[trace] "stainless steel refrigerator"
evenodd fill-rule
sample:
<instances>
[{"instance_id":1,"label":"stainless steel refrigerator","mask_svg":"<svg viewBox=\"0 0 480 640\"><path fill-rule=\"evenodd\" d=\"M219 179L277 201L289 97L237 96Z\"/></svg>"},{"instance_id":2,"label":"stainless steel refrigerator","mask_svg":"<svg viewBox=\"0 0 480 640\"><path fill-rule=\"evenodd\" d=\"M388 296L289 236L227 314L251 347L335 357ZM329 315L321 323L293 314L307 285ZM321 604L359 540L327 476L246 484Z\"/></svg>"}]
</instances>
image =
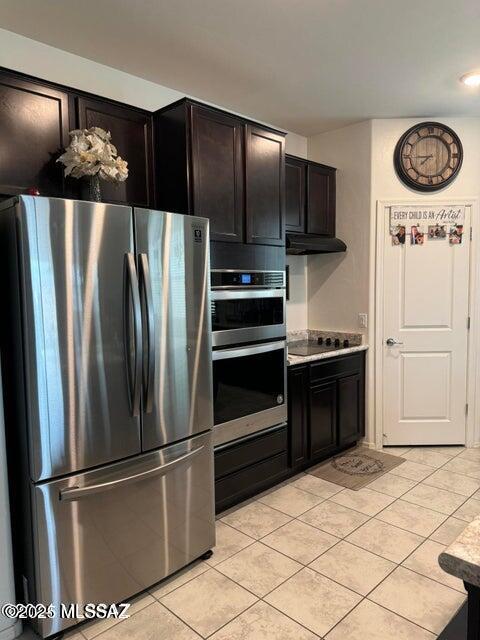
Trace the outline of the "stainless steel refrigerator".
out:
<instances>
[{"instance_id":1,"label":"stainless steel refrigerator","mask_svg":"<svg viewBox=\"0 0 480 640\"><path fill-rule=\"evenodd\" d=\"M14 492L23 516L23 578L25 597L32 603L117 603L152 585L208 551L214 544L214 490L213 483L211 347L209 300L208 221L201 218L116 205L26 196L21 196L0 205L0 232L4 301L2 312L2 342L8 439ZM43 637L55 633L78 621L56 618L39 621L38 628Z\"/></svg>"}]
</instances>

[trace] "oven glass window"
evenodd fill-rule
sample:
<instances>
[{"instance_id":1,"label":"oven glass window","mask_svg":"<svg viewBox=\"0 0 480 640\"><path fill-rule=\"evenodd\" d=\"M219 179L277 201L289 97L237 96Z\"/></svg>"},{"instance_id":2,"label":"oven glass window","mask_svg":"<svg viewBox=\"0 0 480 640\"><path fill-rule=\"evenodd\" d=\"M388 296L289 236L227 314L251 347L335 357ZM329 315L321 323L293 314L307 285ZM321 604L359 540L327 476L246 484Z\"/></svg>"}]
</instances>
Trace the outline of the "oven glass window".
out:
<instances>
[{"instance_id":1,"label":"oven glass window","mask_svg":"<svg viewBox=\"0 0 480 640\"><path fill-rule=\"evenodd\" d=\"M224 300L220 300L212 301L212 327L213 331L277 325L284 324L283 309L283 298L279 297L274 298L255 298Z\"/></svg>"},{"instance_id":2,"label":"oven glass window","mask_svg":"<svg viewBox=\"0 0 480 640\"><path fill-rule=\"evenodd\" d=\"M285 352L283 348L263 353L213 361L214 407L214 418L215 424L220 424L283 404L285 395L284 376Z\"/></svg>"}]
</instances>

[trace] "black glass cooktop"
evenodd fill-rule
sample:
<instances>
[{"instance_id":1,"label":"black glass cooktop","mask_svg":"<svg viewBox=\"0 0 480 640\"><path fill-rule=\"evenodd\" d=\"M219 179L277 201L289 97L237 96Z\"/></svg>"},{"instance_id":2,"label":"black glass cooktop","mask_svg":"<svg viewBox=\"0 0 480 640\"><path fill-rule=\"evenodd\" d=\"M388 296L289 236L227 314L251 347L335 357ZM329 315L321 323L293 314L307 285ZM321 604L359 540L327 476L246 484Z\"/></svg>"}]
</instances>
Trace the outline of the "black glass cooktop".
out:
<instances>
[{"instance_id":1,"label":"black glass cooktop","mask_svg":"<svg viewBox=\"0 0 480 640\"><path fill-rule=\"evenodd\" d=\"M308 356L326 352L335 351L341 349L348 348L350 345L348 340L330 339L323 339L321 338L317 341L310 341L308 342L304 341L288 344L288 353L293 355L304 356Z\"/></svg>"},{"instance_id":2,"label":"black glass cooktop","mask_svg":"<svg viewBox=\"0 0 480 640\"><path fill-rule=\"evenodd\" d=\"M289 345L288 350L289 354L303 356L308 356L329 351L334 351L344 347L335 347L334 345L328 346L322 345L318 345L313 343L308 345L290 346Z\"/></svg>"}]
</instances>

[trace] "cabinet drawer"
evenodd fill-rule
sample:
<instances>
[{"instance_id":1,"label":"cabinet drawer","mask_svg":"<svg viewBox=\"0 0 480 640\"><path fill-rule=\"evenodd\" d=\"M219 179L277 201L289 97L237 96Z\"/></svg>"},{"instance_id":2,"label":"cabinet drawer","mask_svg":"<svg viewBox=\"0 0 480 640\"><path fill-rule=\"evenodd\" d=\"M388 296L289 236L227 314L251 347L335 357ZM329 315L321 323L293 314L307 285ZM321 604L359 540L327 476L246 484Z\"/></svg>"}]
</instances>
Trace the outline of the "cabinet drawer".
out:
<instances>
[{"instance_id":1,"label":"cabinet drawer","mask_svg":"<svg viewBox=\"0 0 480 640\"><path fill-rule=\"evenodd\" d=\"M364 352L360 352L355 354L336 357L310 366L310 381L312 385L317 381L332 377L336 377L347 374L356 373L362 371L364 360Z\"/></svg>"},{"instance_id":2,"label":"cabinet drawer","mask_svg":"<svg viewBox=\"0 0 480 640\"><path fill-rule=\"evenodd\" d=\"M217 448L215 452L215 478L218 479L270 457L274 456L287 450L287 426L252 437L248 437L232 445L222 448Z\"/></svg>"},{"instance_id":3,"label":"cabinet drawer","mask_svg":"<svg viewBox=\"0 0 480 640\"><path fill-rule=\"evenodd\" d=\"M276 479L283 478L287 471L287 451L253 465L215 481L215 503L217 512L224 509L245 498L255 494L260 490L274 483Z\"/></svg>"}]
</instances>

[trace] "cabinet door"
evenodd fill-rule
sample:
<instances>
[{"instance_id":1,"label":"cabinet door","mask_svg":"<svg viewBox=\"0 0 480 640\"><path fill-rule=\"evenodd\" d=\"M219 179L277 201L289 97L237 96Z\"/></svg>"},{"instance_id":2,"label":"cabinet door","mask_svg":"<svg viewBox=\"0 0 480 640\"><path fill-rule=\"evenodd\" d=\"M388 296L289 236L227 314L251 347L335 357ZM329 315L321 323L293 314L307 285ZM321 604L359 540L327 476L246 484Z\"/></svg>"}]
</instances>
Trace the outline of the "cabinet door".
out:
<instances>
[{"instance_id":1,"label":"cabinet door","mask_svg":"<svg viewBox=\"0 0 480 640\"><path fill-rule=\"evenodd\" d=\"M335 449L337 444L336 433L336 380L310 388L310 422L309 426L310 446L310 457L314 459L326 456Z\"/></svg>"},{"instance_id":2,"label":"cabinet door","mask_svg":"<svg viewBox=\"0 0 480 640\"><path fill-rule=\"evenodd\" d=\"M247 228L246 239L248 243L283 246L285 242L284 231L285 175L285 137L260 127L246 124L246 224Z\"/></svg>"},{"instance_id":3,"label":"cabinet door","mask_svg":"<svg viewBox=\"0 0 480 640\"><path fill-rule=\"evenodd\" d=\"M288 415L290 460L289 461L290 466L294 468L306 462L308 455L308 366L289 368L288 373Z\"/></svg>"},{"instance_id":4,"label":"cabinet door","mask_svg":"<svg viewBox=\"0 0 480 640\"><path fill-rule=\"evenodd\" d=\"M102 181L102 199L110 202L140 206L153 206L152 128L150 115L134 108L110 104L101 100L87 99L80 96L77 100L77 111L79 128L99 127L112 133L112 141L121 157L128 162L129 175L126 181L116 184Z\"/></svg>"},{"instance_id":5,"label":"cabinet door","mask_svg":"<svg viewBox=\"0 0 480 640\"><path fill-rule=\"evenodd\" d=\"M210 218L210 239L242 243L244 211L243 197L244 181L243 154L243 123L235 117L193 105L191 110L192 165L193 181L193 211L195 215Z\"/></svg>"},{"instance_id":6,"label":"cabinet door","mask_svg":"<svg viewBox=\"0 0 480 640\"><path fill-rule=\"evenodd\" d=\"M55 161L68 143L68 95L55 89L21 79L7 73L0 73L0 195L16 195L24 193L31 187L37 187L42 195L60 197L64 195L63 167Z\"/></svg>"},{"instance_id":7,"label":"cabinet door","mask_svg":"<svg viewBox=\"0 0 480 640\"><path fill-rule=\"evenodd\" d=\"M363 423L362 408L363 404L362 399L362 378L360 374L354 374L338 380L338 419L339 441L340 445L348 444L358 440L362 435Z\"/></svg>"},{"instance_id":8,"label":"cabinet door","mask_svg":"<svg viewBox=\"0 0 480 640\"><path fill-rule=\"evenodd\" d=\"M286 231L301 233L305 233L305 193L306 167L305 163L292 158L287 157L285 163L285 177L286 207L285 222Z\"/></svg>"},{"instance_id":9,"label":"cabinet door","mask_svg":"<svg viewBox=\"0 0 480 640\"><path fill-rule=\"evenodd\" d=\"M308 165L307 174L307 233L319 235L335 236L335 198L336 188L335 169L318 165Z\"/></svg>"}]
</instances>

